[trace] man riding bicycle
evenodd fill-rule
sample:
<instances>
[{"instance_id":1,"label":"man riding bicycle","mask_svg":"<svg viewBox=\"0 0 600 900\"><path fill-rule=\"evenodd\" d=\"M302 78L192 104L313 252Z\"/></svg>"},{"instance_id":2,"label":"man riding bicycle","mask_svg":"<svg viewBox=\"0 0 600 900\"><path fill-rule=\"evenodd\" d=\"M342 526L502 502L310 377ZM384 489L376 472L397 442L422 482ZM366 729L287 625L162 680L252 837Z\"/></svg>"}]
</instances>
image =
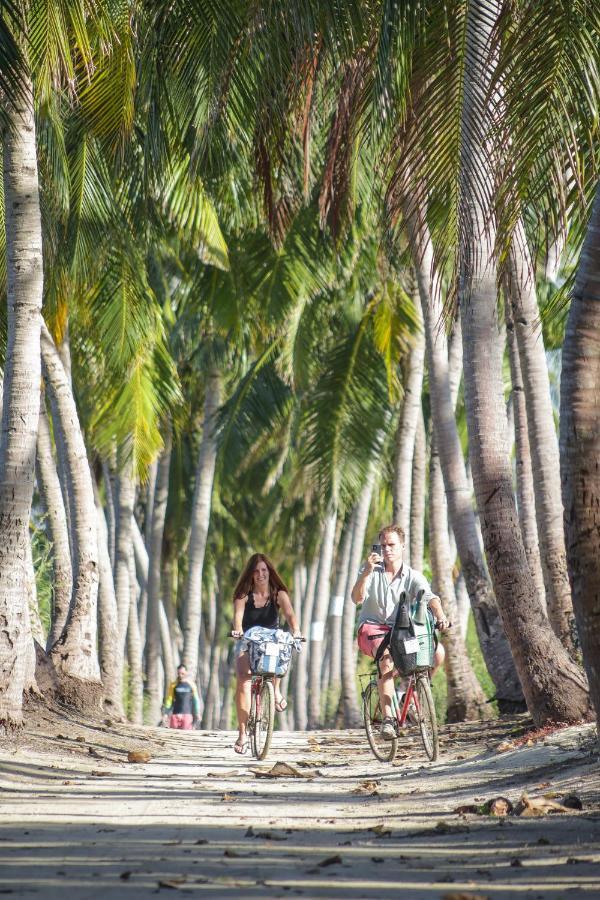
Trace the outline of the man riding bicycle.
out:
<instances>
[{"instance_id":1,"label":"man riding bicycle","mask_svg":"<svg viewBox=\"0 0 600 900\"><path fill-rule=\"evenodd\" d=\"M400 526L393 524L382 528L378 535L381 545L381 556L373 550L359 570L358 578L351 592L352 602L361 607L357 640L359 649L368 656L375 658L379 646L393 625L400 596L404 593L409 604L414 603L421 590L440 631L446 630L450 626L444 614L440 600L432 591L424 575L402 562L406 535ZM381 735L392 741L396 736L392 711L393 676L394 666L389 650L385 649L379 663L379 676L377 680L382 716ZM434 654L434 671L444 662L445 654L443 646L439 643Z\"/></svg>"}]
</instances>

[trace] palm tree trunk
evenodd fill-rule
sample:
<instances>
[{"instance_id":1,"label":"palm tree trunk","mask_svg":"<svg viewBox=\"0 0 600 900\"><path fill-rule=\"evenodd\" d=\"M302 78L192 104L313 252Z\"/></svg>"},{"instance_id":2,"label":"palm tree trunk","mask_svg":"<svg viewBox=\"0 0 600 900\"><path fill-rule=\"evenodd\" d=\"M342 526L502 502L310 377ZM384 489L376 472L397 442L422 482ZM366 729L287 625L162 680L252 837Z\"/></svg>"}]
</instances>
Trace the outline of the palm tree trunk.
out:
<instances>
[{"instance_id":1,"label":"palm tree trunk","mask_svg":"<svg viewBox=\"0 0 600 900\"><path fill-rule=\"evenodd\" d=\"M541 561L536 518L532 463L527 425L527 414L518 349L510 301L507 297L505 310L512 388L512 401L514 420L517 496L519 519L523 543L529 566L536 588L536 594L544 605L546 597Z\"/></svg>"},{"instance_id":2,"label":"palm tree trunk","mask_svg":"<svg viewBox=\"0 0 600 900\"><path fill-rule=\"evenodd\" d=\"M420 571L423 567L426 483L427 455L427 442L422 407L420 407L418 417L412 465L412 478L410 524L410 565Z\"/></svg>"},{"instance_id":3,"label":"palm tree trunk","mask_svg":"<svg viewBox=\"0 0 600 900\"><path fill-rule=\"evenodd\" d=\"M138 616L138 587L135 570L135 563L132 551L129 557L128 565L130 593L130 601L127 634L127 651L129 667L130 701L130 721L134 724L143 724L143 675L141 639Z\"/></svg>"},{"instance_id":4,"label":"palm tree trunk","mask_svg":"<svg viewBox=\"0 0 600 900\"><path fill-rule=\"evenodd\" d=\"M508 285L513 311L527 412L527 420L532 466L536 476L533 482L539 544L546 594L548 616L554 631L570 652L574 652L572 628L573 612L567 565L563 521L563 509L560 488L560 463L543 338L538 322L539 314L535 283L534 266L528 249L524 226L520 222L511 245Z\"/></svg>"},{"instance_id":5,"label":"palm tree trunk","mask_svg":"<svg viewBox=\"0 0 600 900\"><path fill-rule=\"evenodd\" d=\"M115 503L115 522L116 526L115 543L115 590L117 601L119 632L120 655L123 660L127 632L130 615L131 594L130 575L130 557L132 550L133 524L133 510L135 499L135 485L133 477L133 465L131 459L123 459L119 453L119 474L115 481L115 490L113 495ZM136 623L139 628L139 623L136 610Z\"/></svg>"},{"instance_id":6,"label":"palm tree trunk","mask_svg":"<svg viewBox=\"0 0 600 900\"><path fill-rule=\"evenodd\" d=\"M440 280L434 272L433 248L422 207L411 204L411 209L405 208L405 214L409 241L418 277L425 330L431 406L433 425L444 480L450 520L456 541L460 560L470 598L481 648L487 667L495 686L500 709L521 703L523 695L488 577L479 539L462 449L456 424L449 372L447 340L443 325L443 309Z\"/></svg>"},{"instance_id":7,"label":"palm tree trunk","mask_svg":"<svg viewBox=\"0 0 600 900\"><path fill-rule=\"evenodd\" d=\"M394 467L392 487L393 511L393 521L402 527L406 536L406 547L410 549L410 524L412 475L415 441L421 404L425 348L425 342L421 321L419 330L413 337L413 342L409 357L404 384L404 396L395 439ZM411 295L414 304L416 316L421 320L418 287L413 271L411 275L412 286Z\"/></svg>"},{"instance_id":8,"label":"palm tree trunk","mask_svg":"<svg viewBox=\"0 0 600 900\"><path fill-rule=\"evenodd\" d=\"M193 679L197 679L202 597L202 577L210 517L214 476L217 452L216 421L217 410L220 404L221 384L221 375L214 367L210 372L207 379L204 409L203 434L196 472L196 479L191 518L191 530L189 546L189 568L184 600L183 622L184 642L183 654L186 665Z\"/></svg>"},{"instance_id":9,"label":"palm tree trunk","mask_svg":"<svg viewBox=\"0 0 600 900\"><path fill-rule=\"evenodd\" d=\"M165 443L159 460L154 495L154 503L151 515L148 586L147 591L147 610L146 659L147 691L149 699L149 718L152 723L159 719L163 695L163 686L159 678L159 663L161 651L160 630L160 620L162 553L164 527L168 497L171 450L171 429L167 427L165 437Z\"/></svg>"},{"instance_id":10,"label":"palm tree trunk","mask_svg":"<svg viewBox=\"0 0 600 900\"><path fill-rule=\"evenodd\" d=\"M163 666L164 678L168 685L176 676L176 663L173 651L173 641L169 622L163 601L161 601L159 607L159 614L160 634Z\"/></svg>"},{"instance_id":11,"label":"palm tree trunk","mask_svg":"<svg viewBox=\"0 0 600 900\"><path fill-rule=\"evenodd\" d=\"M60 637L67 619L72 595L73 580L67 519L60 482L52 450L52 440L46 411L44 392L40 396L40 412L36 453L36 468L38 488L46 513L46 525L52 549L54 577L53 605L51 623L46 644L48 652Z\"/></svg>"},{"instance_id":12,"label":"palm tree trunk","mask_svg":"<svg viewBox=\"0 0 600 900\"><path fill-rule=\"evenodd\" d=\"M577 627L590 687L590 694L600 725L600 593L600 538L598 498L600 494L600 429L598 423L598 386L600 382L600 213L600 187L599 183L581 255L567 323L563 348L561 382L560 421L561 475L567 553Z\"/></svg>"},{"instance_id":13,"label":"palm tree trunk","mask_svg":"<svg viewBox=\"0 0 600 900\"><path fill-rule=\"evenodd\" d=\"M334 507L328 511L321 531L321 548L310 634L308 722L309 730L319 727L321 720L321 693L320 688L323 659L323 642L326 612L329 604L331 571L334 551L334 546L337 523L337 509Z\"/></svg>"},{"instance_id":14,"label":"palm tree trunk","mask_svg":"<svg viewBox=\"0 0 600 900\"><path fill-rule=\"evenodd\" d=\"M41 307L43 291L43 262L35 128L31 84L27 79L16 102L16 108L4 107L12 125L3 132L3 175L6 239L7 293L7 344L4 374L4 397L0 443L0 524L2 535L0 545L0 724L9 729L22 726L22 696L25 678L25 657L21 650L24 631L28 624L24 602L24 562L33 489L36 440L39 412Z\"/></svg>"},{"instance_id":15,"label":"palm tree trunk","mask_svg":"<svg viewBox=\"0 0 600 900\"><path fill-rule=\"evenodd\" d=\"M233 692L232 677L232 667L229 663L229 646L223 646L221 654L223 669L223 678L221 679L223 684L223 690L221 708L219 722L219 729L223 730L227 730L231 729Z\"/></svg>"},{"instance_id":16,"label":"palm tree trunk","mask_svg":"<svg viewBox=\"0 0 600 900\"><path fill-rule=\"evenodd\" d=\"M500 339L494 255L495 234L487 206L481 200L482 194L492 196L493 178L483 144L477 137L482 131L481 110L485 108L489 80L485 62L494 17L475 4L469 5L466 54L470 62L465 71L461 151L461 229L470 239L461 256L459 296L464 347L465 403L473 479L487 559L505 631L508 636L529 710L536 724L541 725L549 721L575 721L588 715L589 699L584 674L572 661L551 628L535 591L521 537L513 489L507 441L503 388L503 350Z\"/></svg>"},{"instance_id":17,"label":"palm tree trunk","mask_svg":"<svg viewBox=\"0 0 600 900\"><path fill-rule=\"evenodd\" d=\"M357 651L354 632L355 628L356 607L351 598L349 587L353 584L363 556L363 551L371 501L376 479L376 466L372 464L357 503L352 513L353 533L349 562L348 577L342 625L342 698L345 727L356 727L360 725L361 717L356 684L356 663Z\"/></svg>"},{"instance_id":18,"label":"palm tree trunk","mask_svg":"<svg viewBox=\"0 0 600 900\"><path fill-rule=\"evenodd\" d=\"M341 689L342 672L341 668L342 652L342 621L344 606L344 600L347 588L350 555L353 530L349 519L344 526L338 557L335 568L336 573L334 589L334 593L331 599L329 622L329 628L331 647L331 654L329 684L329 694L332 706L332 717L337 706Z\"/></svg>"},{"instance_id":19,"label":"palm tree trunk","mask_svg":"<svg viewBox=\"0 0 600 900\"><path fill-rule=\"evenodd\" d=\"M223 616L223 604L215 599L214 607L215 613L210 634L210 653L209 674L205 697L205 704L202 717L202 729L213 728L218 711L219 697L219 668L221 652L217 642L218 635Z\"/></svg>"},{"instance_id":20,"label":"palm tree trunk","mask_svg":"<svg viewBox=\"0 0 600 900\"><path fill-rule=\"evenodd\" d=\"M297 660L295 668L294 697L294 726L296 731L305 731L307 721L307 678L308 644L304 644ZM305 592L302 599L301 614L301 628L303 635L307 636L310 626L314 601L315 588L318 570L319 557L317 555L310 564Z\"/></svg>"},{"instance_id":21,"label":"palm tree trunk","mask_svg":"<svg viewBox=\"0 0 600 900\"><path fill-rule=\"evenodd\" d=\"M105 710L121 720L124 715L122 696L122 665L119 661L119 637L117 603L116 599L113 574L108 547L108 532L105 515L97 484L92 476L97 520L98 557L99 571L98 612L98 640L100 669L103 686L104 706Z\"/></svg>"},{"instance_id":22,"label":"palm tree trunk","mask_svg":"<svg viewBox=\"0 0 600 900\"><path fill-rule=\"evenodd\" d=\"M102 472L106 504L105 511L108 539L108 547L112 570L115 571L116 539L116 534L117 528L116 524L115 501L115 488L116 480L111 470L111 467L108 462L102 461Z\"/></svg>"},{"instance_id":23,"label":"palm tree trunk","mask_svg":"<svg viewBox=\"0 0 600 900\"><path fill-rule=\"evenodd\" d=\"M55 432L59 434L66 453L64 462L68 478L68 494L70 499L72 535L73 594L68 617L62 634L50 652L56 669L60 674L63 698L88 710L100 705L102 700L102 689L97 651L98 558L97 521L93 487L86 449L71 386L50 333L43 323L41 338L42 360L45 379L51 400Z\"/></svg>"},{"instance_id":24,"label":"palm tree trunk","mask_svg":"<svg viewBox=\"0 0 600 900\"><path fill-rule=\"evenodd\" d=\"M25 595L27 599L27 604L29 612L30 628L32 638L42 647L45 645L45 638L40 616L34 565L32 556L31 539L26 543L25 550ZM35 651L32 643L31 650L35 657Z\"/></svg>"},{"instance_id":25,"label":"palm tree trunk","mask_svg":"<svg viewBox=\"0 0 600 900\"><path fill-rule=\"evenodd\" d=\"M447 509L439 457L434 437L431 444L429 502L429 517L430 553L433 576L433 590L439 595L446 615L454 625L444 636L443 640L446 651L446 669L448 694L447 701L447 718L449 722L489 718L491 714L485 695L472 668L460 629L457 625L458 614L452 575L452 564L448 531Z\"/></svg>"}]
</instances>

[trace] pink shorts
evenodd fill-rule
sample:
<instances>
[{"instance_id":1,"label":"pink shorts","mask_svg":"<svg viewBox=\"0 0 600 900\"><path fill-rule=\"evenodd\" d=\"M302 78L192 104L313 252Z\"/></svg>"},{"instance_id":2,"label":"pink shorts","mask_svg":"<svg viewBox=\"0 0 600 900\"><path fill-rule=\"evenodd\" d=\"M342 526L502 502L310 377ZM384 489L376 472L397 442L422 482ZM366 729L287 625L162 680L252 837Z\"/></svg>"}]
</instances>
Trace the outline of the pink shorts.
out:
<instances>
[{"instance_id":1,"label":"pink shorts","mask_svg":"<svg viewBox=\"0 0 600 900\"><path fill-rule=\"evenodd\" d=\"M385 635L391 631L391 626L387 625L381 625L367 622L362 624L358 630L357 639L358 646L362 653L373 658L374 658L379 647Z\"/></svg>"},{"instance_id":2,"label":"pink shorts","mask_svg":"<svg viewBox=\"0 0 600 900\"><path fill-rule=\"evenodd\" d=\"M169 727L173 729L192 730L193 724L193 714L171 714L169 720Z\"/></svg>"}]
</instances>

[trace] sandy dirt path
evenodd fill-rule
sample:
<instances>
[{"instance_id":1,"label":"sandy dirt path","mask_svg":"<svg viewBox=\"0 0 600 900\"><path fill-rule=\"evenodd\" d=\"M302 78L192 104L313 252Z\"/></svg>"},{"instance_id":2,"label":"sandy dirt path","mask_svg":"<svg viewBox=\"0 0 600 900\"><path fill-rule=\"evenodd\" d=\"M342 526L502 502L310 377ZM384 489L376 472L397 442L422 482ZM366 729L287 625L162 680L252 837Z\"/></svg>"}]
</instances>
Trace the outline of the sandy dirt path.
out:
<instances>
[{"instance_id":1,"label":"sandy dirt path","mask_svg":"<svg viewBox=\"0 0 600 900\"><path fill-rule=\"evenodd\" d=\"M564 730L532 745L498 753L497 746L523 732L527 720L443 728L441 759L435 764L427 764L416 734L403 741L394 765L376 763L361 732L276 733L268 760L260 762L233 754L233 733L211 732L174 733L162 729L128 728L40 712L18 743L0 740L0 894L53 898L142 898L159 893L192 892L200 896L385 898L403 895L409 898L541 898L600 897L600 770L592 726ZM532 797L578 795L584 809L540 818L500 818L453 812L459 807L503 794L515 803L526 789ZM303 778L261 778L279 760L301 771ZM147 764L127 763L128 749L147 748L153 756Z\"/></svg>"}]
</instances>

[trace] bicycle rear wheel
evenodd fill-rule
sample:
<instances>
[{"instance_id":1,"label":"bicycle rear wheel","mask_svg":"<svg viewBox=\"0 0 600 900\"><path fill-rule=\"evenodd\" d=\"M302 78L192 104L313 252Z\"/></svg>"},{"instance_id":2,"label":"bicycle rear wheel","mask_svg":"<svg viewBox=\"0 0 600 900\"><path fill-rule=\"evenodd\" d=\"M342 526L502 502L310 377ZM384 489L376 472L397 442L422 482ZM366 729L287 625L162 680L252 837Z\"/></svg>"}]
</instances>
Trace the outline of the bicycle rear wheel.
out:
<instances>
[{"instance_id":1,"label":"bicycle rear wheel","mask_svg":"<svg viewBox=\"0 0 600 900\"><path fill-rule=\"evenodd\" d=\"M375 757L381 762L391 762L396 755L398 744L398 739L387 740L379 733L383 719L381 711L380 700L376 682L370 681L363 694L363 717L365 730L370 747Z\"/></svg>"},{"instance_id":2,"label":"bicycle rear wheel","mask_svg":"<svg viewBox=\"0 0 600 900\"><path fill-rule=\"evenodd\" d=\"M275 696L273 682L264 678L260 692L257 713L255 720L253 736L253 754L258 759L263 759L266 757L270 747L273 732L275 709Z\"/></svg>"},{"instance_id":3,"label":"bicycle rear wheel","mask_svg":"<svg viewBox=\"0 0 600 900\"><path fill-rule=\"evenodd\" d=\"M419 726L424 747L427 757L432 761L437 760L439 749L439 743L437 719L433 697L431 691L428 674L425 673L417 676L416 687L416 693L418 704Z\"/></svg>"}]
</instances>

